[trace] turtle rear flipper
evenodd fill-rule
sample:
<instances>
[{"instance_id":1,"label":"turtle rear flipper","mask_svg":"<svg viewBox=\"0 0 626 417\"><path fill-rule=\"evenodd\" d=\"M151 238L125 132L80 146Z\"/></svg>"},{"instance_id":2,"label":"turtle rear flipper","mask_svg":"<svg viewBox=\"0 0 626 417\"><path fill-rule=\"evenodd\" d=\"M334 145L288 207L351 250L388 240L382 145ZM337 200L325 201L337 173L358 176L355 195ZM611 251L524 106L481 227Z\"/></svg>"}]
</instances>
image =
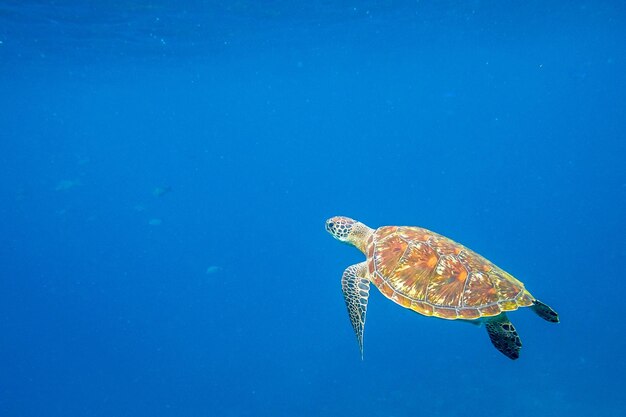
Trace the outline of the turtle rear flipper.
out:
<instances>
[{"instance_id":1,"label":"turtle rear flipper","mask_svg":"<svg viewBox=\"0 0 626 417\"><path fill-rule=\"evenodd\" d=\"M531 308L537 315L545 320L550 322L557 323L560 321L559 318L558 313L552 309L552 308L536 299L535 299L533 304Z\"/></svg>"},{"instance_id":2,"label":"turtle rear flipper","mask_svg":"<svg viewBox=\"0 0 626 417\"><path fill-rule=\"evenodd\" d=\"M485 325L493 346L506 356L514 360L519 358L519 353L521 349L522 345L520 338L513 325L508 319L505 313L499 315L486 320Z\"/></svg>"}]
</instances>

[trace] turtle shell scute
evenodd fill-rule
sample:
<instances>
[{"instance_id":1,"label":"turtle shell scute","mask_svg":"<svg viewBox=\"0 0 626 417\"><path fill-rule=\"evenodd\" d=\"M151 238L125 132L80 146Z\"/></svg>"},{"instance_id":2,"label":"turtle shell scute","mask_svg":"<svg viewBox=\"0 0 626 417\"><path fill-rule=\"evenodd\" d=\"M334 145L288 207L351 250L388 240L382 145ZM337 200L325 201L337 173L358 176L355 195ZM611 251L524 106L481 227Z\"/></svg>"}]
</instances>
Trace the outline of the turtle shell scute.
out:
<instances>
[{"instance_id":1,"label":"turtle shell scute","mask_svg":"<svg viewBox=\"0 0 626 417\"><path fill-rule=\"evenodd\" d=\"M523 284L481 256L454 241L423 228L386 226L376 230L368 243L366 253L368 257L367 263L368 271L372 281L386 297L405 307L427 316L434 316L447 319L465 319L469 320L496 315L504 311L511 311L523 306L533 305L533 298L524 288Z\"/></svg>"}]
</instances>

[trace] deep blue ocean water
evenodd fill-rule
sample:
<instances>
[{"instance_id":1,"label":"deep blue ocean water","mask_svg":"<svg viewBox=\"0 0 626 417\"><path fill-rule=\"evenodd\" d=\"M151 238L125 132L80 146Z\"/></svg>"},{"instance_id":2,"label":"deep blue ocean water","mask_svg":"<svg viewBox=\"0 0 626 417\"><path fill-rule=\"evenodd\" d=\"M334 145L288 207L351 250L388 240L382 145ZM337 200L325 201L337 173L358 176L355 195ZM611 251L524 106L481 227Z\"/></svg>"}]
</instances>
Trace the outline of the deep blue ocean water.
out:
<instances>
[{"instance_id":1,"label":"deep blue ocean water","mask_svg":"<svg viewBox=\"0 0 626 417\"><path fill-rule=\"evenodd\" d=\"M0 8L0 416L389 416L626 416L624 295L626 290L626 9L620 1L185 1L4 0ZM370 226L417 225L442 233L468 246L525 282L530 292L559 311L562 323L553 326L526 309L509 314L525 344L519 361L510 361L493 348L483 328L420 316L391 302L374 289L370 297L363 362L345 309L340 282L343 269L364 259L361 253L332 239L324 230L324 220L335 215L351 216Z\"/></svg>"}]
</instances>

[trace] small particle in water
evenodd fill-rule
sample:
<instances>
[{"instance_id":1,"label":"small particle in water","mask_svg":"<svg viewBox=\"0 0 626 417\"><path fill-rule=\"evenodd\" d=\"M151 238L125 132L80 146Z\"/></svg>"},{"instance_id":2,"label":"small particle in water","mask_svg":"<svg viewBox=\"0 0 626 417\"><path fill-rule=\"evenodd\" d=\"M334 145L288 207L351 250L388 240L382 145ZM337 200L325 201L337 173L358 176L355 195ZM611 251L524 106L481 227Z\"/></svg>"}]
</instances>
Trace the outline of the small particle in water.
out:
<instances>
[{"instance_id":1,"label":"small particle in water","mask_svg":"<svg viewBox=\"0 0 626 417\"><path fill-rule=\"evenodd\" d=\"M77 164L82 166L85 165L89 164L90 160L90 158L88 157L77 155Z\"/></svg>"},{"instance_id":2,"label":"small particle in water","mask_svg":"<svg viewBox=\"0 0 626 417\"><path fill-rule=\"evenodd\" d=\"M80 185L80 181L76 180L60 180L55 187L55 191L65 191Z\"/></svg>"},{"instance_id":3,"label":"small particle in water","mask_svg":"<svg viewBox=\"0 0 626 417\"><path fill-rule=\"evenodd\" d=\"M160 197L168 193L172 190L172 187L168 186L165 186L161 187L155 187L153 190L152 194L157 197Z\"/></svg>"},{"instance_id":4,"label":"small particle in water","mask_svg":"<svg viewBox=\"0 0 626 417\"><path fill-rule=\"evenodd\" d=\"M212 265L208 267L207 266L206 273L208 275L214 274L222 270L222 268L218 266Z\"/></svg>"},{"instance_id":5,"label":"small particle in water","mask_svg":"<svg viewBox=\"0 0 626 417\"><path fill-rule=\"evenodd\" d=\"M151 226L160 226L162 224L162 220L158 218L153 218L149 220L148 224Z\"/></svg>"}]
</instances>

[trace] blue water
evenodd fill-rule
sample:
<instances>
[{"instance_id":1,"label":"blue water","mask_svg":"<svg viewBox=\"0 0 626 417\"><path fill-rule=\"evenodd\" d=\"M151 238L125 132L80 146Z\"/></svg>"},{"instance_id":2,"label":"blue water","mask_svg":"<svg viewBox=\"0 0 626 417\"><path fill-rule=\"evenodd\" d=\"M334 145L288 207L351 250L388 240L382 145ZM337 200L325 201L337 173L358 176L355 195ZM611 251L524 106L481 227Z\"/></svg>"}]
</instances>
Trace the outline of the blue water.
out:
<instances>
[{"instance_id":1,"label":"blue water","mask_svg":"<svg viewBox=\"0 0 626 417\"><path fill-rule=\"evenodd\" d=\"M3 0L0 9L0 416L433 416L626 416L626 377L624 309L626 249L626 10L620 1L226 1L151 1ZM370 296L363 362L346 311L339 282L344 268L365 259L361 253L332 239L324 230L324 220L335 215L351 216L370 226L417 225L437 231L465 244L524 281L530 292L559 311L561 324L546 323L526 308L509 315L525 344L520 359L512 362L493 348L483 328L420 316L393 303L374 290Z\"/></svg>"}]
</instances>

